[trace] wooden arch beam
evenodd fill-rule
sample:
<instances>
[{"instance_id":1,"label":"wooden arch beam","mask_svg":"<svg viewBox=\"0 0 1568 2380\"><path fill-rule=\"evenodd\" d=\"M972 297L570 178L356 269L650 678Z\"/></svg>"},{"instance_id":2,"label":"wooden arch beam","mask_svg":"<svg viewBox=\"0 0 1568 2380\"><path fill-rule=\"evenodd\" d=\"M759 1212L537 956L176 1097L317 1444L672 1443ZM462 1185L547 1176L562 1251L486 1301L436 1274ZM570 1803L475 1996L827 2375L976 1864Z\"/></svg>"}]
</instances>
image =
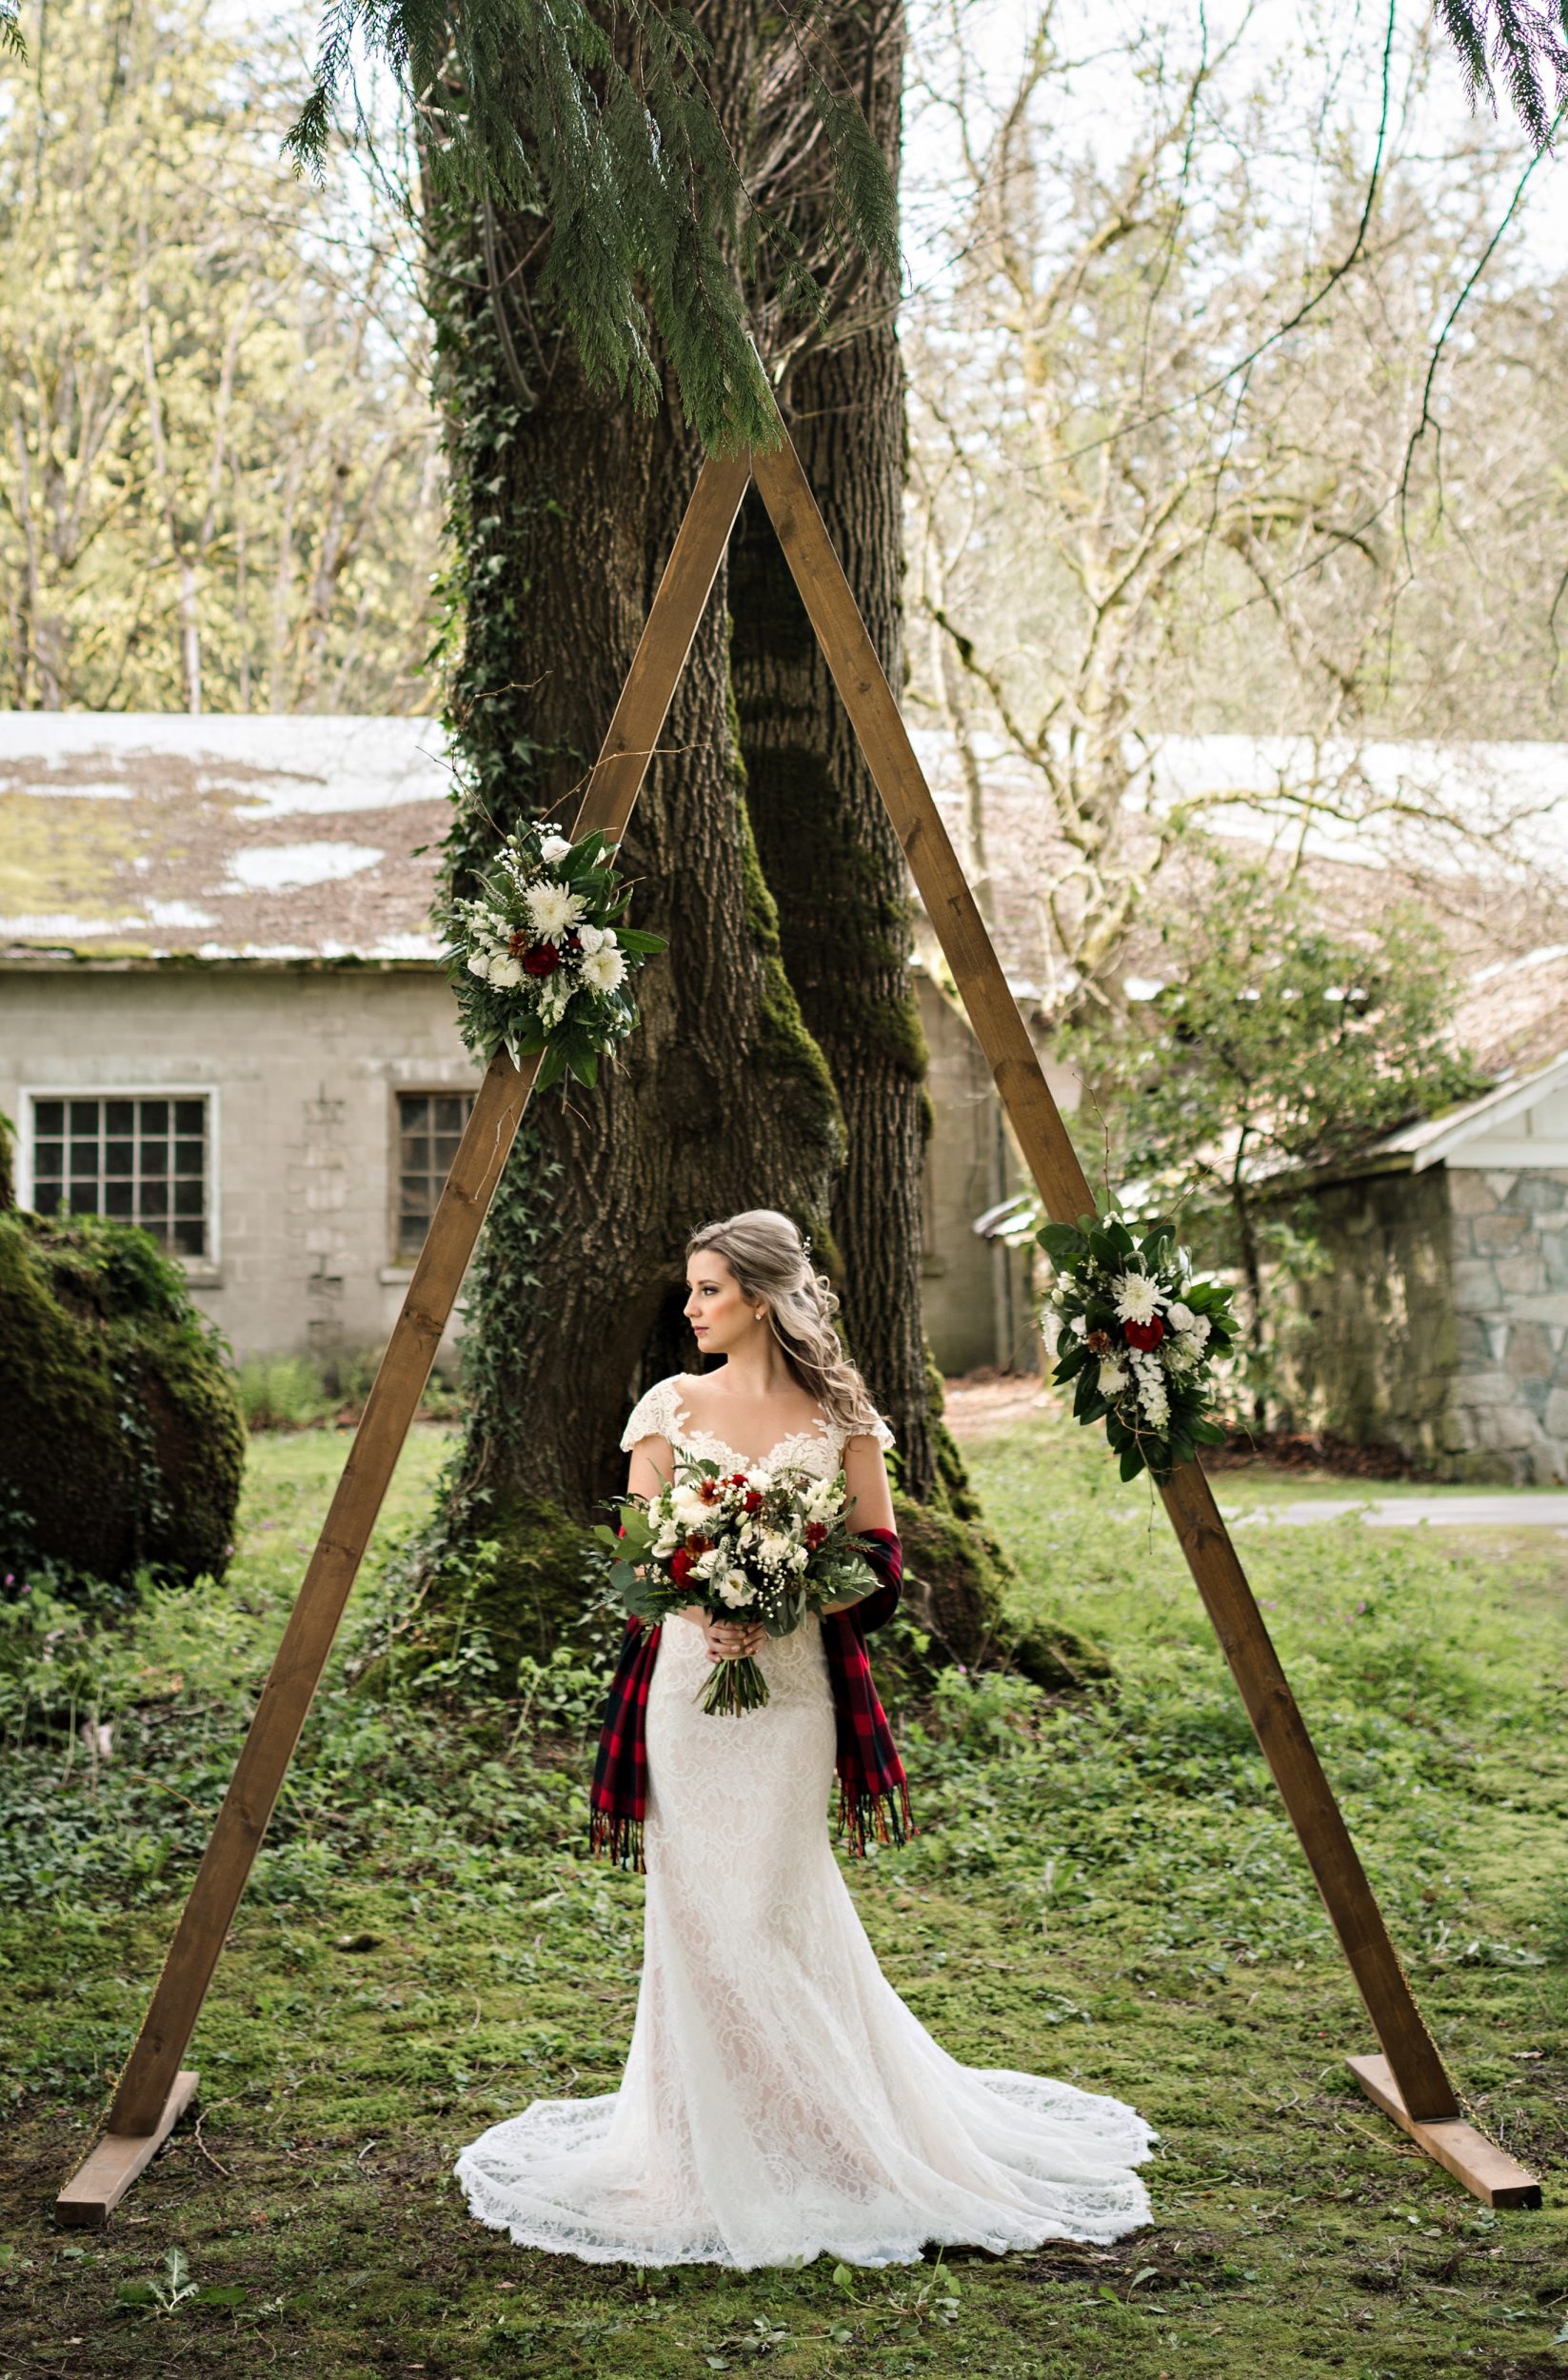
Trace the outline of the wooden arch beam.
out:
<instances>
[{"instance_id":1,"label":"wooden arch beam","mask_svg":"<svg viewBox=\"0 0 1568 2380\"><path fill-rule=\"evenodd\" d=\"M101 2224L189 2102L198 2077L180 2064L274 1805L382 1501L532 1088L537 1060L516 1069L503 1052L486 1073L320 1536L101 2139L55 2201L63 2223ZM783 419L781 445L739 458L705 462L572 830L624 833L750 478L754 477L1048 1214L1070 1222L1095 1202L942 821ZM1201 1466L1181 1465L1162 1493L1169 1515L1370 2016L1383 2054L1347 2061L1361 2087L1428 2152L1492 2205L1538 2205L1538 2180L1464 2121Z\"/></svg>"}]
</instances>

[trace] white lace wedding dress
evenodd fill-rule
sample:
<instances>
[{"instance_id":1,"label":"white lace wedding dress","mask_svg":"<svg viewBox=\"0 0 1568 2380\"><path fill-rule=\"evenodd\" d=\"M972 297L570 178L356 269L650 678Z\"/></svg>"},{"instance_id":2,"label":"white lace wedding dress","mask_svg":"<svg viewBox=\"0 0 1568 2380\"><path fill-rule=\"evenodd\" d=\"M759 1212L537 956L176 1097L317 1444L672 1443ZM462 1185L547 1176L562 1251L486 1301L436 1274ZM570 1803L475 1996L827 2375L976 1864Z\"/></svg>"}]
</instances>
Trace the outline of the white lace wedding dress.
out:
<instances>
[{"instance_id":1,"label":"white lace wedding dress","mask_svg":"<svg viewBox=\"0 0 1568 2380\"><path fill-rule=\"evenodd\" d=\"M645 1954L629 2052L619 2091L576 2100L537 2100L466 2146L453 2167L474 2216L525 2245L641 2265L795 2266L825 2253L863 2267L918 2260L927 2243L970 2244L1000 2252L1062 2238L1109 2243L1150 2220L1148 2193L1135 2171L1159 2136L1126 2103L1028 2073L960 2065L923 2026L883 1974L831 1848L826 1813L834 1778L835 1715L820 1620L761 1649L770 1701L743 1716L706 1716L692 1697L710 1672L701 1630L676 1618L663 1627L647 1700ZM844 1438L824 1419L754 1458L689 1424L677 1378L660 1382L633 1408L622 1447L652 1433L725 1462L787 1461L828 1476L840 1466Z\"/></svg>"}]
</instances>

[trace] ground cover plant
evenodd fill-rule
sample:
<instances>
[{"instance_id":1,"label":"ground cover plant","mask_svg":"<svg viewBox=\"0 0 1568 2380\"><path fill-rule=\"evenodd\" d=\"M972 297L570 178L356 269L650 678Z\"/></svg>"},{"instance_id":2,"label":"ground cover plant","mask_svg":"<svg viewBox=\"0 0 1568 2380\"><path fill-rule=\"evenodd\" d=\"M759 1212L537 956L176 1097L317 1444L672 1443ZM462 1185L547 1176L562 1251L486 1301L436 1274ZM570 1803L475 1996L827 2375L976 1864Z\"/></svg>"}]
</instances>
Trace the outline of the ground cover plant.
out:
<instances>
[{"instance_id":1,"label":"ground cover plant","mask_svg":"<svg viewBox=\"0 0 1568 2380\"><path fill-rule=\"evenodd\" d=\"M225 1585L159 1591L102 1616L36 1593L10 1606L0 1651L0 1951L8 2166L0 2222L0 2375L287 2370L327 2380L419 2371L446 2380L617 2373L1102 2375L1144 2380L1339 2373L1372 2380L1461 2371L1512 2380L1568 2373L1568 2247L1560 2178L1568 2138L1568 1890L1563 1862L1568 1549L1552 1532L1376 1531L1353 1520L1241 1533L1248 1566L1428 2015L1478 2122L1546 2173L1542 2212L1493 2215L1415 2151L1350 2087L1342 2054L1375 2045L1161 1512L1067 1420L1025 1412L965 1446L988 1511L1025 1580L1017 1617L1065 1619L1112 1650L1110 1684L1055 1697L1020 1678L950 1674L924 1706L894 1712L923 1833L855 1866L849 1879L887 1974L943 2043L966 2061L1045 2070L1131 2099L1159 2126L1151 2227L1106 2251L1065 2243L1001 2261L965 2250L891 2271L644 2272L526 2252L471 2221L448 2175L456 2147L535 2094L613 2088L629 2033L639 1958L641 1881L579 1856L608 1639L604 1620L502 1696L483 1640L456 1648L442 1704L373 1701L352 1682L406 1594L396 1549L429 1501L447 1434L416 1430L195 2036L200 2099L101 2235L56 2230L51 2196L90 2138L137 2023L346 1446L328 1430L251 1440L237 1550ZM1257 1492L1228 1475L1227 1510Z\"/></svg>"}]
</instances>

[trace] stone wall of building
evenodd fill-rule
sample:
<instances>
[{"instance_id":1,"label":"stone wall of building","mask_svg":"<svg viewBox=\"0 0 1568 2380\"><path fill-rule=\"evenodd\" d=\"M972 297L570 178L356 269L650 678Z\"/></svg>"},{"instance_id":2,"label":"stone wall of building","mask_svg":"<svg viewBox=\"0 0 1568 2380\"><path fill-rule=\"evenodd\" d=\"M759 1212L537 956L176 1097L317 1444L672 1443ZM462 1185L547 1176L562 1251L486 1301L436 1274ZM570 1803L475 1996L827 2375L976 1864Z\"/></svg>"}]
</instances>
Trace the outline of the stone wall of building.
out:
<instances>
[{"instance_id":1,"label":"stone wall of building","mask_svg":"<svg viewBox=\"0 0 1568 2380\"><path fill-rule=\"evenodd\" d=\"M227 1335L236 1356L298 1351L336 1359L381 1347L393 1325L411 1269L396 1253L397 1091L473 1089L479 1078L457 1035L454 1006L445 977L430 965L40 967L0 971L0 1106L23 1130L25 1092L203 1091L215 1096L212 1153L215 1230L211 1257L188 1263L193 1295Z\"/></svg>"},{"instance_id":2,"label":"stone wall of building","mask_svg":"<svg viewBox=\"0 0 1568 2380\"><path fill-rule=\"evenodd\" d=\"M0 969L0 1109L24 1129L24 1094L208 1091L213 1103L214 1251L187 1266L197 1300L225 1332L237 1356L303 1352L338 1360L380 1349L394 1323L411 1267L396 1251L398 1091L472 1090L479 1078L459 1039L450 991L439 968L417 963L96 965L27 962ZM924 1279L928 1330L939 1364L951 1373L997 1363L1038 1368L1040 1344L1030 1316L1027 1254L976 1238L972 1219L1025 1180L1002 1126L990 1073L961 1008L923 973L919 983L937 1122L927 1159ZM453 1354L461 1305L444 1353Z\"/></svg>"},{"instance_id":3,"label":"stone wall of building","mask_svg":"<svg viewBox=\"0 0 1568 2380\"><path fill-rule=\"evenodd\" d=\"M921 1019L929 1056L928 1088L937 1121L927 1148L923 1192L923 1299L927 1336L940 1369L953 1376L990 1366L1025 1371L1040 1369L1042 1347L1031 1316L1031 1252L976 1237L974 1218L1029 1184L1027 1176L1003 1120L990 1069L960 1004L923 968L917 976Z\"/></svg>"},{"instance_id":4,"label":"stone wall of building","mask_svg":"<svg viewBox=\"0 0 1568 2380\"><path fill-rule=\"evenodd\" d=\"M1446 1186L1451 1217L1457 1350L1444 1443L1450 1477L1544 1484L1568 1478L1568 1169L1431 1168Z\"/></svg>"},{"instance_id":5,"label":"stone wall of building","mask_svg":"<svg viewBox=\"0 0 1568 2380\"><path fill-rule=\"evenodd\" d=\"M1313 1198L1315 1224L1328 1260L1326 1270L1292 1286L1274 1285L1294 1311L1286 1317L1281 1365L1285 1425L1329 1429L1357 1443L1392 1443L1439 1472L1447 1455L1447 1418L1457 1342L1450 1258L1451 1216L1441 1168L1419 1174L1401 1169L1326 1183Z\"/></svg>"}]
</instances>

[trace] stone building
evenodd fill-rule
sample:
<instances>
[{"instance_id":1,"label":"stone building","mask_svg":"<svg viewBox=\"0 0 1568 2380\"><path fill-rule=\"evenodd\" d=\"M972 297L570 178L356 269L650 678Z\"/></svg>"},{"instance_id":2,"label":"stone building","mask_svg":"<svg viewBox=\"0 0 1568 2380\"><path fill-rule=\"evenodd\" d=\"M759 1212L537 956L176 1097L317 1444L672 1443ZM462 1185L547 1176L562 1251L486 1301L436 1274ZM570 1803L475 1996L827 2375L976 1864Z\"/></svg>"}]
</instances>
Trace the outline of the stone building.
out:
<instances>
[{"instance_id":1,"label":"stone building","mask_svg":"<svg viewBox=\"0 0 1568 2380\"><path fill-rule=\"evenodd\" d=\"M1389 1136L1350 1163L1290 1178L1290 1190L1308 1193L1330 1266L1297 1291L1301 1323L1291 1357L1290 1386L1297 1419L1336 1430L1356 1442L1392 1442L1445 1478L1544 1483L1568 1479L1568 1057L1567 1053L1464 1105Z\"/></svg>"},{"instance_id":2,"label":"stone building","mask_svg":"<svg viewBox=\"0 0 1568 2380\"><path fill-rule=\"evenodd\" d=\"M329 1361L376 1350L388 1335L471 1099L477 1074L462 1045L427 915L449 782L439 725L423 719L0 713L0 1110L15 1123L19 1200L45 1210L82 1205L141 1222L171 1249L237 1356L302 1351ZM928 1156L925 1217L926 1315L933 1349L945 1371L1039 1360L1022 1255L976 1235L974 1218L1022 1183L987 1070L961 1009L927 964L918 974L936 1122Z\"/></svg>"}]
</instances>

